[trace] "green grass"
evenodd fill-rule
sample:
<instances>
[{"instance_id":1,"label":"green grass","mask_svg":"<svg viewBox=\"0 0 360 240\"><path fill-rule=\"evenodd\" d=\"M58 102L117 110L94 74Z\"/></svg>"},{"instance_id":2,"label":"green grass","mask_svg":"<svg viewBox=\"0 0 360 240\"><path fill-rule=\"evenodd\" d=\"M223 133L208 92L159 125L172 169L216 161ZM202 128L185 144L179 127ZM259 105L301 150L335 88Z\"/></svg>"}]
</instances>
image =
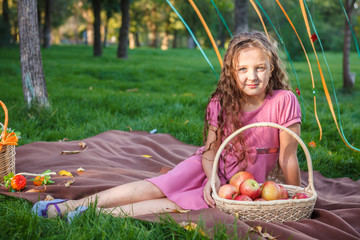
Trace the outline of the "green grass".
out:
<instances>
[{"instance_id":1,"label":"green grass","mask_svg":"<svg viewBox=\"0 0 360 240\"><path fill-rule=\"evenodd\" d=\"M9 108L10 127L22 131L21 145L37 141L57 141L61 139L78 140L112 129L127 131L131 130L150 131L155 128L161 133L167 133L188 144L201 145L204 113L208 97L216 87L217 79L199 51L186 49L164 51L151 49L138 49L129 51L129 60L125 61L116 58L116 49L112 47L104 49L104 56L100 58L92 58L92 48L83 46L54 46L50 49L42 51L47 88L51 107L45 111L35 108L28 109L24 101L22 90L20 60L18 48L0 49L0 98ZM125 235L129 239L159 239L178 238L197 239L201 237L197 231L189 232L166 220L162 223L151 223L125 218L114 218L102 214L98 217L91 216L91 211L84 216L84 221L75 222L70 226L60 219L44 220L30 215L31 204L24 200L0 196L0 237L11 236L15 239L60 238L120 238ZM305 116L301 137L307 145L311 140L316 142L316 148L309 148L315 170L330 178L347 177L358 181L360 169L360 153L352 150L345 146L337 130L325 97L314 56L311 56L317 93L317 109L323 132L322 141L319 140L319 129L315 119L311 81L307 62L294 62L301 86ZM342 70L340 53L327 53L341 116L343 130L349 143L360 149L360 107L360 91L357 81L353 91L342 92ZM331 83L322 59L322 66L338 120L337 110ZM354 54L351 59L351 68L353 72L360 73L359 58ZM218 72L219 65L213 51L205 50ZM303 151L299 149L299 159L302 170L307 168ZM224 228L219 228L216 232L214 239L224 239ZM293 88L298 86L291 69L288 70ZM1 111L0 115L1 123L4 116Z\"/></svg>"}]
</instances>

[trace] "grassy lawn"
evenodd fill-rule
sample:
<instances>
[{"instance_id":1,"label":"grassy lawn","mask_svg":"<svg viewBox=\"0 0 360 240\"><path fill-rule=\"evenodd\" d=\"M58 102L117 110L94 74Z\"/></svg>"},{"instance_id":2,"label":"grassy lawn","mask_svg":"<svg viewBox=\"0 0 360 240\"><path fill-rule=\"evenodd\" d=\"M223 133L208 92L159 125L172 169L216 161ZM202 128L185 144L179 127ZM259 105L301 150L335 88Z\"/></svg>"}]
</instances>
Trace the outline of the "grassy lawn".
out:
<instances>
[{"instance_id":1,"label":"grassy lawn","mask_svg":"<svg viewBox=\"0 0 360 240\"><path fill-rule=\"evenodd\" d=\"M127 131L133 130L148 131L156 129L161 133L167 133L188 144L201 145L204 112L208 98L216 86L217 79L199 51L186 49L164 51L151 49L130 50L128 61L116 59L116 47L104 48L104 56L100 58L92 58L92 48L84 46L53 46L50 50L42 50L47 89L51 106L48 110L28 109L24 102L22 90L20 60L18 48L0 49L0 98L9 108L10 127L22 131L21 145L37 141L57 141L61 139L78 140L112 129ZM60 219L52 220L39 219L30 214L31 204L26 201L0 196L0 237L11 236L30 239L46 238L113 238L136 239L201 238L201 233L187 231L167 220L160 224L137 221L130 218L114 218L104 215L94 217L95 213L87 210L88 221L76 221L70 226ZM315 119L311 79L306 62L294 62L301 88L303 111L305 119L302 125L302 139L306 144L313 140L317 146L309 149L313 160L314 169L329 178L348 177L357 181L360 177L360 153L349 149L343 142L338 132L326 100L314 56L310 56L315 78L315 85L318 90L317 97L317 109L323 132L322 141L319 140L319 128ZM356 105L360 104L360 90L358 82L351 92L342 92L342 55L338 53L326 53L333 79L338 105L335 101L332 85L323 60L321 62L338 121L338 106L340 112L343 131L349 143L360 149L360 108ZM353 72L360 73L360 59L354 54L351 59ZM213 50L206 50L208 56L218 72L219 66ZM302 169L307 169L304 153L299 149L299 160ZM293 87L297 88L297 82L290 67L288 71ZM224 239L224 229L218 228L215 238ZM0 112L0 122L4 119L3 111Z\"/></svg>"}]
</instances>

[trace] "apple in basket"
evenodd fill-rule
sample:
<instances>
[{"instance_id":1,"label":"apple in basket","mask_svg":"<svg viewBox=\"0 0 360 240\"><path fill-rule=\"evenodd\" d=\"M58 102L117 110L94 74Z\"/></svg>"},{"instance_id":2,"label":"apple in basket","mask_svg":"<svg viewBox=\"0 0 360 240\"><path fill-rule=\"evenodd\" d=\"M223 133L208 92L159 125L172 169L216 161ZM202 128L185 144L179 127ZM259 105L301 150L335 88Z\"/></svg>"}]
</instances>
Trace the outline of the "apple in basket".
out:
<instances>
[{"instance_id":1,"label":"apple in basket","mask_svg":"<svg viewBox=\"0 0 360 240\"><path fill-rule=\"evenodd\" d=\"M281 189L279 186L279 185L272 181L267 181L263 183L261 187L261 198L262 198L268 201L271 200L276 200L280 199L282 194Z\"/></svg>"},{"instance_id":2,"label":"apple in basket","mask_svg":"<svg viewBox=\"0 0 360 240\"><path fill-rule=\"evenodd\" d=\"M237 190L239 193L239 190L241 183L247 179L255 179L253 175L249 172L245 171L241 171L232 176L229 182L229 184L233 185Z\"/></svg>"},{"instance_id":3,"label":"apple in basket","mask_svg":"<svg viewBox=\"0 0 360 240\"><path fill-rule=\"evenodd\" d=\"M279 186L281 190L281 199L288 199L289 197L288 191L287 190L284 186L280 185Z\"/></svg>"},{"instance_id":4,"label":"apple in basket","mask_svg":"<svg viewBox=\"0 0 360 240\"><path fill-rule=\"evenodd\" d=\"M249 196L245 195L239 195L235 197L234 200L239 201L253 201Z\"/></svg>"},{"instance_id":5,"label":"apple in basket","mask_svg":"<svg viewBox=\"0 0 360 240\"><path fill-rule=\"evenodd\" d=\"M248 196L253 200L259 197L260 193L261 193L260 188L260 187L257 181L253 179L248 179L244 181L243 181L241 185L240 186L240 194L242 195L246 195Z\"/></svg>"},{"instance_id":6,"label":"apple in basket","mask_svg":"<svg viewBox=\"0 0 360 240\"><path fill-rule=\"evenodd\" d=\"M262 198L258 198L253 201L266 201L266 200Z\"/></svg>"},{"instance_id":7,"label":"apple in basket","mask_svg":"<svg viewBox=\"0 0 360 240\"><path fill-rule=\"evenodd\" d=\"M219 197L227 199L234 199L234 198L237 194L237 189L233 186L229 184L226 184L222 185L219 189L218 193Z\"/></svg>"},{"instance_id":8,"label":"apple in basket","mask_svg":"<svg viewBox=\"0 0 360 240\"><path fill-rule=\"evenodd\" d=\"M301 192L297 192L292 198L293 199L305 199L310 197L305 193Z\"/></svg>"}]
</instances>

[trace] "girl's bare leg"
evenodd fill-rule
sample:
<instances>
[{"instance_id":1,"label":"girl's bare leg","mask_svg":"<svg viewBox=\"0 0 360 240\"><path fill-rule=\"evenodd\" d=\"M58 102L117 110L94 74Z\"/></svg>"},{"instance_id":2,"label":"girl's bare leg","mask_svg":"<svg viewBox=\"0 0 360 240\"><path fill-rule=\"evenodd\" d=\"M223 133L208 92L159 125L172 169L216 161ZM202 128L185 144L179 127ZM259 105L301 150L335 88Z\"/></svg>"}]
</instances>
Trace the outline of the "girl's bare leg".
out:
<instances>
[{"instance_id":1,"label":"girl's bare leg","mask_svg":"<svg viewBox=\"0 0 360 240\"><path fill-rule=\"evenodd\" d=\"M70 200L63 203L57 205L60 209L61 213L64 214L70 211L74 211L79 205L88 206L92 203L97 203L97 207L104 208L112 208L120 206L147 200L155 199L164 198L165 196L161 190L156 186L148 181L142 180L121 185L106 190L89 196L78 200ZM55 206L51 205L48 208L48 217L57 217L57 212Z\"/></svg>"},{"instance_id":2,"label":"girl's bare leg","mask_svg":"<svg viewBox=\"0 0 360 240\"><path fill-rule=\"evenodd\" d=\"M160 199L156 199L148 200L130 204L124 205L119 207L111 208L101 208L98 210L112 215L116 217L125 215L128 216L133 216L131 217L153 213L172 212L176 210L181 210L183 209L167 198L162 198Z\"/></svg>"}]
</instances>

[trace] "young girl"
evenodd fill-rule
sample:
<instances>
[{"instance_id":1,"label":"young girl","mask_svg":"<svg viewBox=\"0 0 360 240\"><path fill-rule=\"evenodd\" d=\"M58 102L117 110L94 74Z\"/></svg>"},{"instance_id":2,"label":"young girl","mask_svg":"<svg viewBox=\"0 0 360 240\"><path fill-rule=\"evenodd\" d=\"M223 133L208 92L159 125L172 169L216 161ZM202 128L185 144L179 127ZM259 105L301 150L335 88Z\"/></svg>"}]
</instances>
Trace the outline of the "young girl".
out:
<instances>
[{"instance_id":1,"label":"young girl","mask_svg":"<svg viewBox=\"0 0 360 240\"><path fill-rule=\"evenodd\" d=\"M70 212L69 215L73 215L87 208L90 203L96 202L98 207L104 211L116 216L127 214L131 216L185 209L197 210L215 206L215 202L211 196L210 182L215 154L222 141L233 132L242 126L257 122L274 122L290 129L300 136L301 114L299 104L294 94L290 92L286 76L281 67L281 63L275 47L262 33L255 32L241 34L233 38L224 57L224 66L216 90L211 96L208 104L205 118L204 135L206 139L205 146L201 147L194 155L177 165L174 169L163 175L153 178L121 185L87 197L79 200L64 200L58 199L48 202L41 201L34 205L33 211L44 217L52 217ZM251 128L233 139L222 152L215 184L216 189L228 182L232 175L239 171L244 170L251 172L258 182L264 182L272 170L279 165L283 173L287 184L300 185L300 176L298 162L296 154L298 142L287 133L274 128Z\"/></svg>"}]
</instances>

